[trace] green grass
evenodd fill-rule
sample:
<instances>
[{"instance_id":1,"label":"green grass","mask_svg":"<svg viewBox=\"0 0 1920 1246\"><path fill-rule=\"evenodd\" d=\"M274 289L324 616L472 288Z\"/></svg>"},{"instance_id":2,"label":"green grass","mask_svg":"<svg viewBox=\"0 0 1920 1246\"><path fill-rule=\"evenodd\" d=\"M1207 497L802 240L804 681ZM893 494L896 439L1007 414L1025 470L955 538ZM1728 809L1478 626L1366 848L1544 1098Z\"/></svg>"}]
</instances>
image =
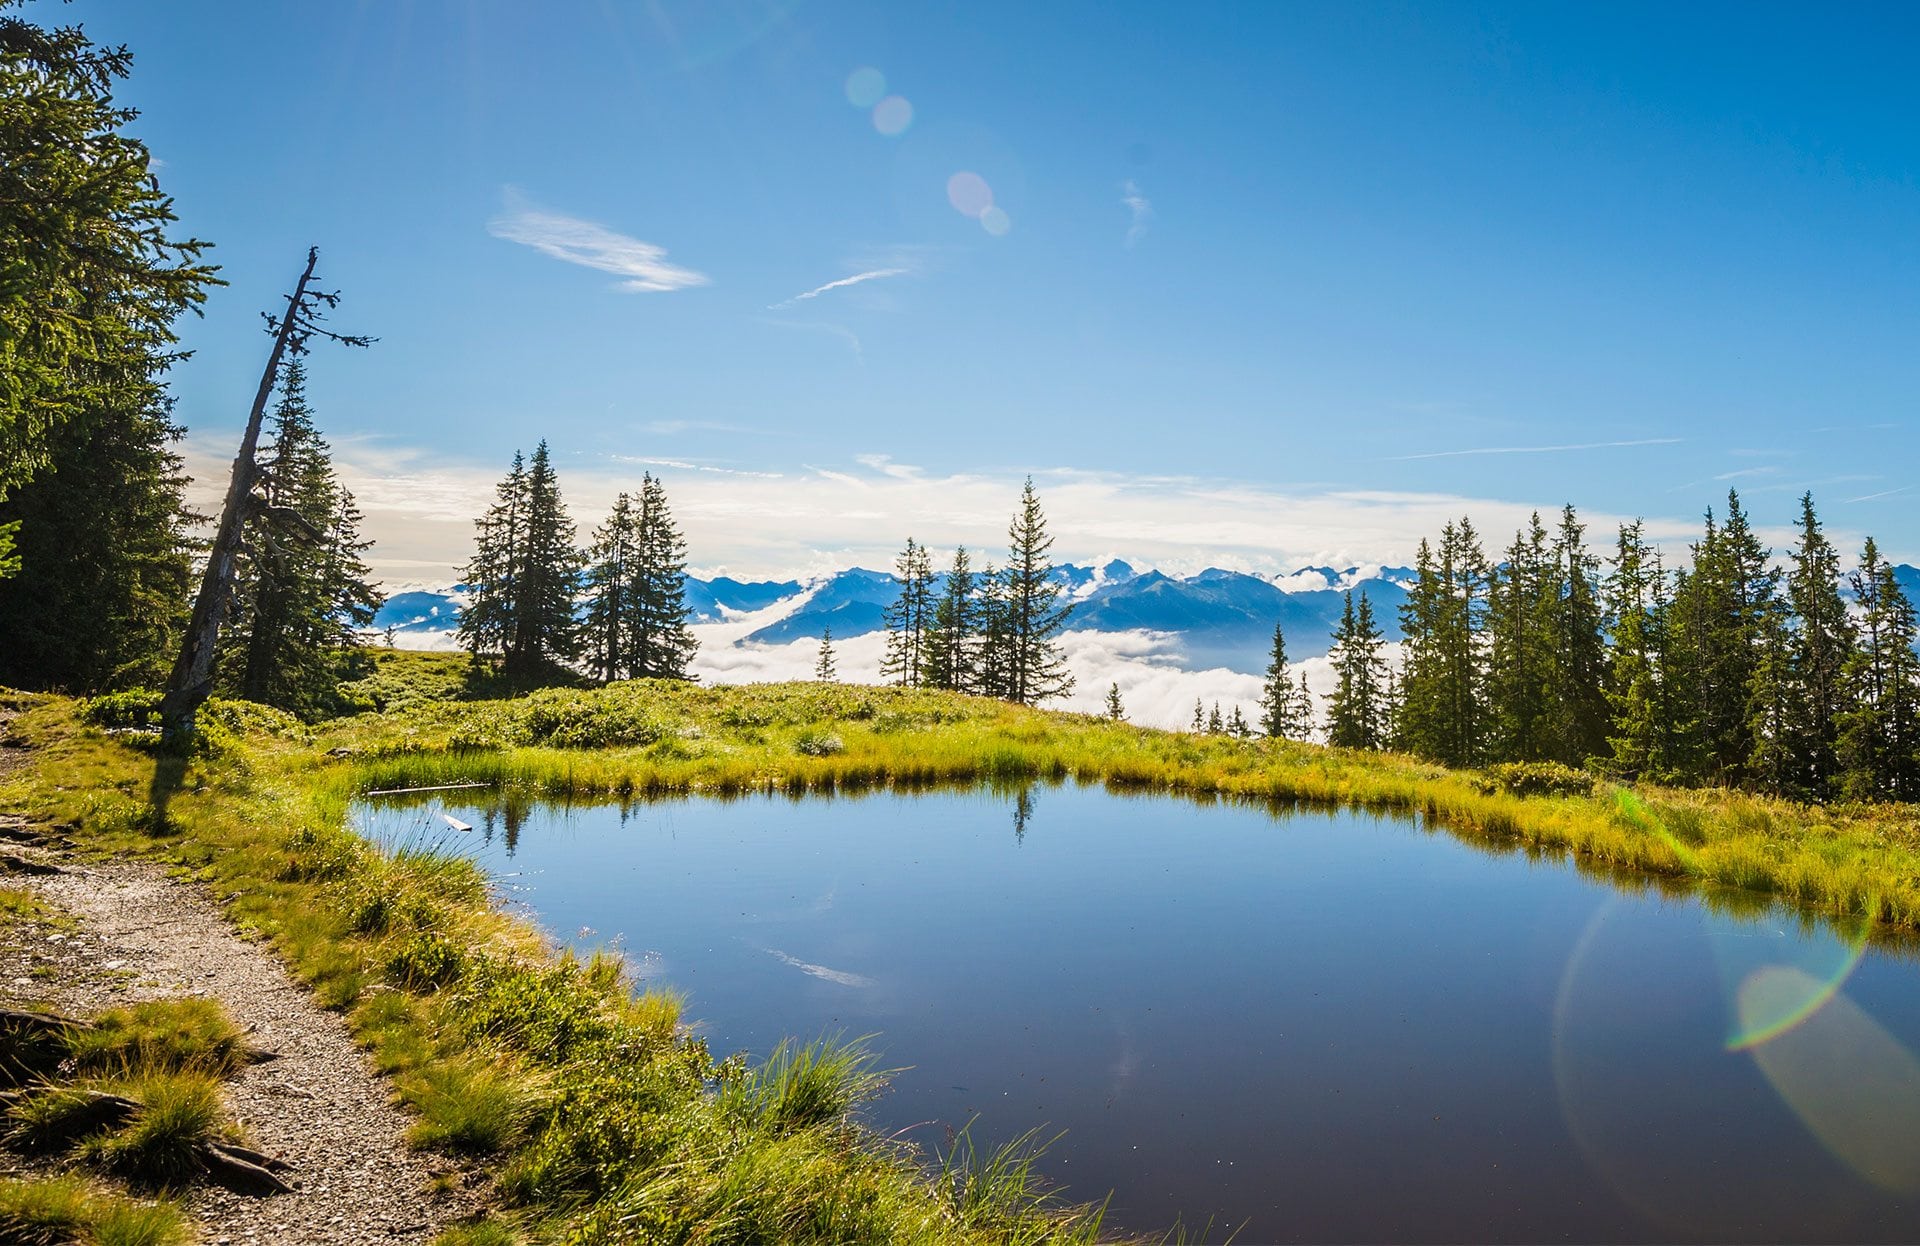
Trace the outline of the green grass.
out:
<instances>
[{"instance_id":1,"label":"green grass","mask_svg":"<svg viewBox=\"0 0 1920 1246\"><path fill-rule=\"evenodd\" d=\"M219 745L173 761L79 723L72 702L40 698L14 725L41 746L36 774L0 783L0 799L50 821L79 821L89 851L162 853L209 883L244 930L268 942L323 1002L338 1008L416 1116L415 1145L485 1157L510 1220L460 1226L446 1241L682 1242L961 1243L1099 1240L1100 1208L1062 1202L1037 1182L1034 1139L981 1155L965 1139L938 1156L870 1132L857 1113L880 1079L859 1046L789 1044L762 1066L717 1059L680 1027L677 999L634 993L618 957L564 954L491 906L477 872L424 842L377 848L344 829L349 804L363 790L480 781L511 803L550 797L614 801L693 792L716 799L1060 780L1290 808L1343 806L1404 815L1492 850L1572 856L1578 869L1743 909L1787 899L1810 921L1875 922L1883 937L1920 928L1920 821L1909 808L1810 807L1734 793L1618 787L1547 771L1454 772L1410 758L1156 731L948 694L820 683L724 689L636 681L596 691L559 688L510 702L418 698L406 712L361 715L305 729L227 709ZM422 682L452 666L406 657L388 675Z\"/></svg>"},{"instance_id":2,"label":"green grass","mask_svg":"<svg viewBox=\"0 0 1920 1246\"><path fill-rule=\"evenodd\" d=\"M213 999L185 997L145 1002L110 1010L96 1018L91 1028L73 1030L68 1037L68 1054L78 1071L96 1074L127 1074L139 1071L201 1072L215 1077L231 1076L248 1063L251 1054L242 1032Z\"/></svg>"},{"instance_id":3,"label":"green grass","mask_svg":"<svg viewBox=\"0 0 1920 1246\"><path fill-rule=\"evenodd\" d=\"M71 1175L34 1179L0 1178L0 1241L13 1246L65 1246L77 1242L88 1246L174 1246L187 1240L186 1228L179 1212L169 1203L139 1201L122 1197Z\"/></svg>"},{"instance_id":4,"label":"green grass","mask_svg":"<svg viewBox=\"0 0 1920 1246\"><path fill-rule=\"evenodd\" d=\"M84 1163L103 1172L152 1187L179 1188L202 1173L204 1144L231 1136L223 1121L217 1081L205 1074L148 1072L128 1079L93 1079L43 1086L31 1092L11 1110L10 1138L25 1149L59 1154L71 1151ZM103 1117L95 1091L120 1096L138 1105L130 1121L119 1122Z\"/></svg>"}]
</instances>

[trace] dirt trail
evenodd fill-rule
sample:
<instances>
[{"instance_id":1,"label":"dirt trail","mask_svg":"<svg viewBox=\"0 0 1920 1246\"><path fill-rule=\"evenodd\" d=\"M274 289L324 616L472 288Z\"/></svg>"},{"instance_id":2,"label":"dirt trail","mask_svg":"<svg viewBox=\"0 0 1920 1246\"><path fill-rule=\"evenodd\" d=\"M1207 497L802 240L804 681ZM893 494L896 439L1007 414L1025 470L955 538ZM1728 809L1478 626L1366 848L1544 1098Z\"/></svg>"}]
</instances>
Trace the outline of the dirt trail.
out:
<instances>
[{"instance_id":1,"label":"dirt trail","mask_svg":"<svg viewBox=\"0 0 1920 1246\"><path fill-rule=\"evenodd\" d=\"M19 842L28 830L18 818L0 812L0 856L15 859L0 874L0 882L29 887L78 925L62 929L39 921L0 926L0 1000L44 1004L74 1016L129 1002L185 994L212 996L244 1028L255 1046L278 1057L249 1067L226 1087L229 1110L259 1149L293 1163L294 1192L257 1198L216 1188L197 1189L183 1200L205 1243L422 1243L471 1208L471 1195L433 1191L459 1179L449 1165L405 1148L406 1114L389 1102L390 1089L352 1040L341 1017L318 1006L266 950L240 937L201 886L170 878L160 866L146 861L78 862L57 843ZM29 763L23 749L0 747L0 770ZM28 873L36 865L54 865L61 873Z\"/></svg>"}]
</instances>

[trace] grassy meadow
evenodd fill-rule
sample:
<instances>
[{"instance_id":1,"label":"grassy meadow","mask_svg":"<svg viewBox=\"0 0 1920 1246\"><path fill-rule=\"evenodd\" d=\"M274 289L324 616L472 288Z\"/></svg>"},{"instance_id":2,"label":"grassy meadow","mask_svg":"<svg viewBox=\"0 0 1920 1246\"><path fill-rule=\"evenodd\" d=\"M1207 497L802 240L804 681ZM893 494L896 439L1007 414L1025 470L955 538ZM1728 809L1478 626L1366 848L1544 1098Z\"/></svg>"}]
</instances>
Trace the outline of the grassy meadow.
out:
<instances>
[{"instance_id":1,"label":"grassy meadow","mask_svg":"<svg viewBox=\"0 0 1920 1246\"><path fill-rule=\"evenodd\" d=\"M1785 899L1804 914L1899 939L1920 928L1920 820L1905 806L1810 807L1734 793L1623 788L1550 767L1460 773L1399 756L1160 731L944 693L817 683L720 688L638 681L595 690L554 689L511 700L464 700L458 657L385 653L371 674L388 709L310 726L258 707L216 702L191 757L156 755L137 699L20 698L15 730L40 747L34 769L0 783L0 802L75 830L88 851L156 853L208 882L244 929L271 943L323 1002L342 1011L417 1118L413 1141L490 1174L493 1214L445 1235L453 1242L1074 1242L1111 1238L1097 1207L1060 1203L1037 1184L1031 1140L989 1153L962 1139L935 1154L864 1128L857 1109L881 1088L871 1060L858 1048L790 1044L759 1066L712 1052L682 1029L673 996L636 992L618 957L560 952L494 907L474 867L428 851L377 848L346 829L347 806L363 791L479 781L512 798L627 800L681 793L727 796L1050 780L1275 804L1345 805L1401 814L1493 849L1572 854L1579 867L1747 907Z\"/></svg>"}]
</instances>

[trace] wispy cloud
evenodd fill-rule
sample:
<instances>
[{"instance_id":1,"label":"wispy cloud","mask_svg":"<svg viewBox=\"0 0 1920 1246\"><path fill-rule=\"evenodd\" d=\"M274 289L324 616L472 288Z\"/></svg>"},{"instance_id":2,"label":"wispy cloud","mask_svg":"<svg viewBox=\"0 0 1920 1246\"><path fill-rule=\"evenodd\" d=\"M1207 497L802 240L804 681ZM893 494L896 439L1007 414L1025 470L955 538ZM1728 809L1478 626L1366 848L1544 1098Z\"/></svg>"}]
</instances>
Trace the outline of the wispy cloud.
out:
<instances>
[{"instance_id":1,"label":"wispy cloud","mask_svg":"<svg viewBox=\"0 0 1920 1246\"><path fill-rule=\"evenodd\" d=\"M814 299L833 290L850 287L871 281L912 274L913 270L907 267L894 266L873 269L832 281L769 306L768 310L783 310L797 303Z\"/></svg>"},{"instance_id":2,"label":"wispy cloud","mask_svg":"<svg viewBox=\"0 0 1920 1246\"><path fill-rule=\"evenodd\" d=\"M1877 500L1909 492L1914 486L1910 485L1845 499L1847 504Z\"/></svg>"},{"instance_id":3,"label":"wispy cloud","mask_svg":"<svg viewBox=\"0 0 1920 1246\"><path fill-rule=\"evenodd\" d=\"M1122 205L1130 209L1131 219L1124 244L1128 248L1134 247L1146 234L1154 214L1152 204L1144 195L1135 181L1129 179L1122 183Z\"/></svg>"},{"instance_id":4,"label":"wispy cloud","mask_svg":"<svg viewBox=\"0 0 1920 1246\"><path fill-rule=\"evenodd\" d=\"M1537 446L1483 447L1389 456L1389 461L1400 461L1483 455L1532 454L1585 451L1600 449L1679 444L1683 438L1651 438L1602 442Z\"/></svg>"},{"instance_id":5,"label":"wispy cloud","mask_svg":"<svg viewBox=\"0 0 1920 1246\"><path fill-rule=\"evenodd\" d=\"M710 283L707 275L669 263L663 247L616 232L596 223L531 207L516 195L509 192L507 210L489 222L488 229L493 236L533 248L540 253L565 262L621 276L616 288L625 292L669 292Z\"/></svg>"},{"instance_id":6,"label":"wispy cloud","mask_svg":"<svg viewBox=\"0 0 1920 1246\"><path fill-rule=\"evenodd\" d=\"M855 456L855 461L877 472L895 479L910 480L923 476L923 469L917 466L895 463L889 455L881 454L861 454Z\"/></svg>"},{"instance_id":7,"label":"wispy cloud","mask_svg":"<svg viewBox=\"0 0 1920 1246\"><path fill-rule=\"evenodd\" d=\"M1776 475L1783 469L1772 466L1764 466L1744 469L1733 470L1715 475L1711 478L1716 481L1724 481Z\"/></svg>"},{"instance_id":8,"label":"wispy cloud","mask_svg":"<svg viewBox=\"0 0 1920 1246\"><path fill-rule=\"evenodd\" d=\"M658 436L669 436L691 431L707 431L733 433L755 433L759 431L728 423L696 420L654 420L641 426L641 431Z\"/></svg>"}]
</instances>

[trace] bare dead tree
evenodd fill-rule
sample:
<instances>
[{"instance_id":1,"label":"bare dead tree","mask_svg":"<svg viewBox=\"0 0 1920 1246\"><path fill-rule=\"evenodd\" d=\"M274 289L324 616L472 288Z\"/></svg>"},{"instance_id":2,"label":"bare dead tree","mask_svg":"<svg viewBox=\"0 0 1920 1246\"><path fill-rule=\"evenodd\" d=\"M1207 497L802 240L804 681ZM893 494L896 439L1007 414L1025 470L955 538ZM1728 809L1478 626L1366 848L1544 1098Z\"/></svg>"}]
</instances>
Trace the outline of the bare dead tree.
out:
<instances>
[{"instance_id":1,"label":"bare dead tree","mask_svg":"<svg viewBox=\"0 0 1920 1246\"><path fill-rule=\"evenodd\" d=\"M318 256L317 247L309 249L308 260L282 315L262 314L273 342L234 464L225 500L189 623L160 706L163 735L176 740L191 732L195 712L211 692L217 638L235 594L236 565L250 520L266 515L302 528L311 526L296 513L268 505L256 490L261 474L255 456L264 414L285 356L303 354L315 336L347 346L366 347L376 340L370 337L337 333L321 325L326 313L338 305L339 293L310 289Z\"/></svg>"}]
</instances>

